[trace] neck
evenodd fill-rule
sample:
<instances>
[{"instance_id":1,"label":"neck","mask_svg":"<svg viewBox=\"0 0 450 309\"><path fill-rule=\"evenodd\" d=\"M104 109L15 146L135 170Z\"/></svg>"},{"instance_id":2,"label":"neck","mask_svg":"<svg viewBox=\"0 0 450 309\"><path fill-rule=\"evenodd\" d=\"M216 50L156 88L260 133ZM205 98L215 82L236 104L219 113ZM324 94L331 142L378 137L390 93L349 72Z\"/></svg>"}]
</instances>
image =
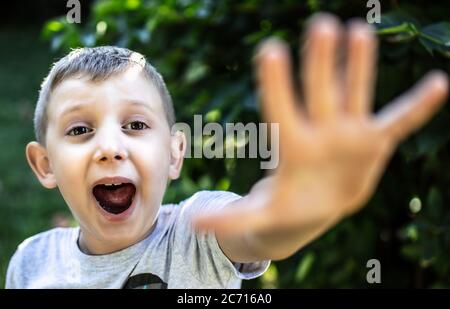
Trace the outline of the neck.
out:
<instances>
[{"instance_id":1,"label":"neck","mask_svg":"<svg viewBox=\"0 0 450 309\"><path fill-rule=\"evenodd\" d=\"M92 237L86 233L85 234L81 228L80 233L77 243L79 248L84 254L91 255L101 255L110 254L127 248L141 241L151 234L154 229L156 225L156 221L150 228L147 233L140 237L134 240L122 240L119 242L114 242L102 240Z\"/></svg>"}]
</instances>

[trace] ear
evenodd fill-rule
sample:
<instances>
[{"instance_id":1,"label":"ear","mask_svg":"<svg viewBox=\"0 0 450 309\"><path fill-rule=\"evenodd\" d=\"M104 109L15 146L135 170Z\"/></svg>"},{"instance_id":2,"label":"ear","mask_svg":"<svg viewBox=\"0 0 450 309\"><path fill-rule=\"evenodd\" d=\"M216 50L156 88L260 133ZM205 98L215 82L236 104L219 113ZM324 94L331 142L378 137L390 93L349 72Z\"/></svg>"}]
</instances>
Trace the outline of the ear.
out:
<instances>
[{"instance_id":1,"label":"ear","mask_svg":"<svg viewBox=\"0 0 450 309\"><path fill-rule=\"evenodd\" d=\"M26 149L26 156L29 164L34 173L37 177L40 182L45 188L52 189L57 186L55 175L53 174L47 154L47 150L41 145L37 142L34 141L27 144Z\"/></svg>"},{"instance_id":2,"label":"ear","mask_svg":"<svg viewBox=\"0 0 450 309\"><path fill-rule=\"evenodd\" d=\"M186 150L186 143L187 145L185 134L181 131L175 131L171 136L171 157L169 171L169 177L172 181L178 178L180 174L183 163L184 157Z\"/></svg>"}]
</instances>

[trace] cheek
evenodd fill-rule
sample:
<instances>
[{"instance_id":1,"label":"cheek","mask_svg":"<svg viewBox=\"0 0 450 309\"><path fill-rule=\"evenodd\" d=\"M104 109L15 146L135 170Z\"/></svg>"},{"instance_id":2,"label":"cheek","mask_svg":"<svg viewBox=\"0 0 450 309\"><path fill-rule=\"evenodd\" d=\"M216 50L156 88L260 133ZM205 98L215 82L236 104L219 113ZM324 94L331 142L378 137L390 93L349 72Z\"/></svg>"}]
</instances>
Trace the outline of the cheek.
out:
<instances>
[{"instance_id":1,"label":"cheek","mask_svg":"<svg viewBox=\"0 0 450 309\"><path fill-rule=\"evenodd\" d=\"M153 213L162 202L165 191L167 185L169 165L169 156L166 145L163 143L147 142L142 144L136 145L130 155L133 156L131 159L140 180L140 193L143 200L143 204L147 207L141 207L142 211L147 212L147 216L151 215L153 217L154 213Z\"/></svg>"},{"instance_id":2,"label":"cheek","mask_svg":"<svg viewBox=\"0 0 450 309\"><path fill-rule=\"evenodd\" d=\"M83 182L85 179L86 165L89 161L89 157L83 149L82 147L73 147L59 146L56 153L54 151L51 159L58 186L64 197L69 197L69 192L72 192L70 198L84 196L80 194L80 190L83 190Z\"/></svg>"},{"instance_id":3,"label":"cheek","mask_svg":"<svg viewBox=\"0 0 450 309\"><path fill-rule=\"evenodd\" d=\"M154 184L159 181L162 183L166 183L168 175L170 160L170 147L169 143L162 139L158 138L153 138L152 140L136 143L131 154L133 157L132 159L143 181L150 181Z\"/></svg>"},{"instance_id":4,"label":"cheek","mask_svg":"<svg viewBox=\"0 0 450 309\"><path fill-rule=\"evenodd\" d=\"M78 180L73 177L82 172L81 167L86 163L88 151L87 145L76 144L76 145L67 143L63 137L59 136L56 128L52 126L49 126L47 134L48 141L49 156L53 170L56 176L59 185L60 184L68 181L75 182Z\"/></svg>"}]
</instances>

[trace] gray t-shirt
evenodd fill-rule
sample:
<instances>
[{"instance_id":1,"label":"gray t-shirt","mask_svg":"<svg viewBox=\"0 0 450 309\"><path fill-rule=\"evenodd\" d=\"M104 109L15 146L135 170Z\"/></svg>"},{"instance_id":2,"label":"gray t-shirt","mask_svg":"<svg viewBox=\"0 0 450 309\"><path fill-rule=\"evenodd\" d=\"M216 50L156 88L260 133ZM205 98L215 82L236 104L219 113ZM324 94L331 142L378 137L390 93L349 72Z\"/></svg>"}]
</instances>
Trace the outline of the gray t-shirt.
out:
<instances>
[{"instance_id":1,"label":"gray t-shirt","mask_svg":"<svg viewBox=\"0 0 450 309\"><path fill-rule=\"evenodd\" d=\"M20 244L9 265L6 281L6 288L175 288L240 288L241 279L250 279L260 276L269 266L269 261L241 264L231 262L221 250L213 233L198 233L194 231L191 222L191 217L200 211L214 211L239 198L236 194L223 191L201 191L179 204L165 205L161 207L155 227L148 237L137 243L120 251L105 255L88 255L81 252L77 244L80 228L56 228L29 238Z\"/></svg>"}]
</instances>

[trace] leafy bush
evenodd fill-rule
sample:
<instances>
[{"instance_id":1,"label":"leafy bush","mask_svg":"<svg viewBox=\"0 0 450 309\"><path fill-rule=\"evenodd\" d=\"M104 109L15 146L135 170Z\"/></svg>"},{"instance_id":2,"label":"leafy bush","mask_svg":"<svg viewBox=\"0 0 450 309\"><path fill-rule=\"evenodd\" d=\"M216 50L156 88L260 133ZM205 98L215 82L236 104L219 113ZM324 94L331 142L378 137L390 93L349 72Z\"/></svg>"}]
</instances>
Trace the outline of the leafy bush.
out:
<instances>
[{"instance_id":1,"label":"leafy bush","mask_svg":"<svg viewBox=\"0 0 450 309\"><path fill-rule=\"evenodd\" d=\"M53 50L61 52L79 46L116 45L129 48L145 54L163 75L174 98L178 121L192 123L192 114L204 114L208 121L222 123L260 121L252 71L252 58L256 45L265 38L274 35L285 39L297 55L299 34L303 30L308 17L316 11L329 10L345 20L354 16L365 17L368 11L364 1L295 1L291 0L275 1L246 0L242 1L178 0L155 1L127 0L104 0L93 2L89 17L82 16L82 26L66 23L65 16L48 21L43 30L44 37L48 39ZM287 260L274 263L266 274L260 279L244 283L244 287L366 287L366 261L374 257L381 261L383 287L450 287L450 212L446 205L450 200L450 191L445 188L450 184L449 161L450 117L449 110L446 106L426 128L401 145L399 150L390 163L377 192L365 210L340 224L322 237ZM384 0L381 9L384 14L377 28L381 38L375 110L410 86L430 68L440 68L449 71L450 43L450 23L442 21L448 18L449 4L430 7L429 2L393 1L388 4ZM245 193L256 180L263 176L257 160L246 159L204 160L187 158L180 180L172 184L165 196L165 201L178 201L201 189L219 189Z\"/></svg>"}]
</instances>

